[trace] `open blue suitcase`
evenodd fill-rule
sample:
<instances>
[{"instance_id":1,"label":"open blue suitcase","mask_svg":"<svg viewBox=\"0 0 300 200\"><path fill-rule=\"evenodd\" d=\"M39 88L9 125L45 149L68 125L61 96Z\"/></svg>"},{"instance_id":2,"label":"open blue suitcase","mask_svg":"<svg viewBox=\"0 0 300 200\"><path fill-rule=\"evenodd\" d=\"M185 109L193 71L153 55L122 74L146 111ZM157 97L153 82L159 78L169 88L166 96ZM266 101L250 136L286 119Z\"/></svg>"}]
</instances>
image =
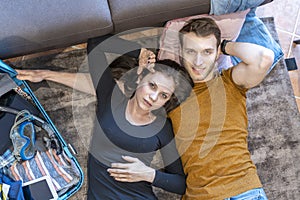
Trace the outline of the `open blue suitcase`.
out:
<instances>
[{"instance_id":1,"label":"open blue suitcase","mask_svg":"<svg viewBox=\"0 0 300 200\"><path fill-rule=\"evenodd\" d=\"M71 145L67 145L61 135L58 131L49 117L42 106L37 99L27 83L16 78L17 72L5 63L0 60L0 74L2 74L2 80L9 75L10 82L14 82L19 90L21 88L21 92L17 93L14 88L12 92L5 83L5 79L1 84L1 76L0 79L0 92L0 108L2 103L7 101L12 97L8 97L11 95L15 96L12 104L16 104L18 110L22 110L24 105L26 110L34 116L38 116L37 119L41 119L43 121L47 124L47 130L54 134L60 146L60 151L67 159L72 165L75 171L77 176L75 184L73 182L71 187L67 188L65 191L61 191L55 199L68 199L72 195L78 191L82 185L84 176L82 170L74 156L75 152ZM4 154L6 149L13 147L15 147L16 142L13 142L12 135L12 128L10 129L8 124L12 123L16 124L15 119L16 120L15 114L11 113L7 113L0 109L0 133L1 137L0 144L0 156ZM48 197L39 196L39 197L34 199L48 199ZM24 156L20 153L21 157L17 162L22 162ZM30 99L30 101L26 100L22 95L28 96L26 97ZM53 160L59 156L52 155ZM29 159L28 163L34 159ZM34 166L29 164L32 169ZM50 146L53 146L51 142L50 140ZM23 184L26 181L22 180ZM30 182L28 179L27 181L29 184ZM29 138L34 141L35 139ZM3 74L6 76L3 78ZM21 130L20 126L18 130ZM35 150L35 156L37 154ZM50 180L48 178L46 182Z\"/></svg>"}]
</instances>

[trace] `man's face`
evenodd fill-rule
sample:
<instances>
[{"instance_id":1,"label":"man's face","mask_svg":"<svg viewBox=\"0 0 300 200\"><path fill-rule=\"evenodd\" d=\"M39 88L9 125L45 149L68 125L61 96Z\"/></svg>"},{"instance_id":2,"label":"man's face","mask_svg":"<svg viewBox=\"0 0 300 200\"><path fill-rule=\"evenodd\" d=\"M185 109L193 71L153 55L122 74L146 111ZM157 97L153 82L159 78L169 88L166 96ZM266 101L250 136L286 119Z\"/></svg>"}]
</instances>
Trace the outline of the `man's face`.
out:
<instances>
[{"instance_id":1,"label":"man's face","mask_svg":"<svg viewBox=\"0 0 300 200\"><path fill-rule=\"evenodd\" d=\"M182 46L182 55L183 63L182 63L189 73L195 83L200 82L204 82L209 80L213 78L214 70L216 66L216 60L218 56L219 52L217 45L217 40L214 35L211 35L204 37L197 36L195 33L188 33L183 35Z\"/></svg>"}]
</instances>

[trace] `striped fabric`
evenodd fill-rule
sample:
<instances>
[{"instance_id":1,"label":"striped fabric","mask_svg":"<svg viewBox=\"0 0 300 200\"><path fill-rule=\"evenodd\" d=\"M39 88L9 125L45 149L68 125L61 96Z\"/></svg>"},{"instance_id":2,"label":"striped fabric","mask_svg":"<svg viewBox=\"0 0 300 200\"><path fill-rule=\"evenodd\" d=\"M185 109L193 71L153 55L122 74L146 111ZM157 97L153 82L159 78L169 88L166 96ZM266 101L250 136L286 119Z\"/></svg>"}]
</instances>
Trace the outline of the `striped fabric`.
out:
<instances>
[{"instance_id":1,"label":"striped fabric","mask_svg":"<svg viewBox=\"0 0 300 200\"><path fill-rule=\"evenodd\" d=\"M0 156L0 169L4 168L5 167L10 167L16 160L14 156L13 157L12 153L10 149L7 149L4 154Z\"/></svg>"},{"instance_id":2,"label":"striped fabric","mask_svg":"<svg viewBox=\"0 0 300 200\"><path fill-rule=\"evenodd\" d=\"M48 175L51 179L56 190L58 192L63 190L64 191L68 189L72 186L78 183L80 174L77 168L71 160L67 156L63 154L57 156L54 150L49 150L45 152L37 152L36 156L33 159L19 163L17 162L12 165L9 169L8 172L12 179L17 180L21 180L25 183L32 180Z\"/></svg>"}]
</instances>

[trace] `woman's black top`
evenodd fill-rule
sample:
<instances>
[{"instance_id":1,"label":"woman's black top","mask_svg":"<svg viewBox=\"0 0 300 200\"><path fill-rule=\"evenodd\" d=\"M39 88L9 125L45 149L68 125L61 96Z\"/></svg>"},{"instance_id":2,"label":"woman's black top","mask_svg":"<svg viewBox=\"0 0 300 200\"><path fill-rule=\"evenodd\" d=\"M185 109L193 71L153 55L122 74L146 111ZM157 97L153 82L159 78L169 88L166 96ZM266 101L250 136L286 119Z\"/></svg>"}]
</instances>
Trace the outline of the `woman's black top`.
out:
<instances>
[{"instance_id":1,"label":"woman's black top","mask_svg":"<svg viewBox=\"0 0 300 200\"><path fill-rule=\"evenodd\" d=\"M163 116L158 116L154 122L148 125L138 126L133 125L128 122L125 117L125 111L128 99L121 91L112 77L111 71L108 67L104 72L100 80L96 90L98 103L97 110L97 117L91 142L88 166L88 176L89 182L88 199L101 199L105 200L112 199L118 199L122 200L131 199L157 199L152 190L152 185L174 193L183 194L185 191L185 176L182 168L181 161L176 148L173 131L170 120ZM157 170L153 184L144 181L131 183L115 181L106 170L114 162L126 162L122 159L121 155L136 157L149 166L157 150L160 150L164 164L164 172Z\"/></svg>"}]
</instances>

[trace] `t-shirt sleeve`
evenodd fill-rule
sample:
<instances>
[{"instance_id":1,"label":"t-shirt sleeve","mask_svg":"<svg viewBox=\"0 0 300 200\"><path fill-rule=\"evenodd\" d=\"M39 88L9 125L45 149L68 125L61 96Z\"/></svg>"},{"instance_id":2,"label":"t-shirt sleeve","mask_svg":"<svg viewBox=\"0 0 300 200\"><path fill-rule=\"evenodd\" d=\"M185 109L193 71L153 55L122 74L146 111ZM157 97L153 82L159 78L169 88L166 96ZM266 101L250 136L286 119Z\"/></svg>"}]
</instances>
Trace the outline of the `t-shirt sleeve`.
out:
<instances>
[{"instance_id":1,"label":"t-shirt sleeve","mask_svg":"<svg viewBox=\"0 0 300 200\"><path fill-rule=\"evenodd\" d=\"M246 88L244 88L236 84L233 80L232 76L232 72L234 68L235 67L232 67L226 70L222 70L222 76L224 76L224 80L228 81L231 85L235 87L244 95L245 95L245 93L249 90Z\"/></svg>"},{"instance_id":2,"label":"t-shirt sleeve","mask_svg":"<svg viewBox=\"0 0 300 200\"><path fill-rule=\"evenodd\" d=\"M164 165L164 171L156 170L155 178L153 184L154 186L159 187L167 191L179 194L184 194L186 187L186 178L183 170L181 161L180 157L176 148L175 140L170 120L168 119L166 123L165 129L161 135L161 138L160 138L162 146L160 150L162 157Z\"/></svg>"}]
</instances>

